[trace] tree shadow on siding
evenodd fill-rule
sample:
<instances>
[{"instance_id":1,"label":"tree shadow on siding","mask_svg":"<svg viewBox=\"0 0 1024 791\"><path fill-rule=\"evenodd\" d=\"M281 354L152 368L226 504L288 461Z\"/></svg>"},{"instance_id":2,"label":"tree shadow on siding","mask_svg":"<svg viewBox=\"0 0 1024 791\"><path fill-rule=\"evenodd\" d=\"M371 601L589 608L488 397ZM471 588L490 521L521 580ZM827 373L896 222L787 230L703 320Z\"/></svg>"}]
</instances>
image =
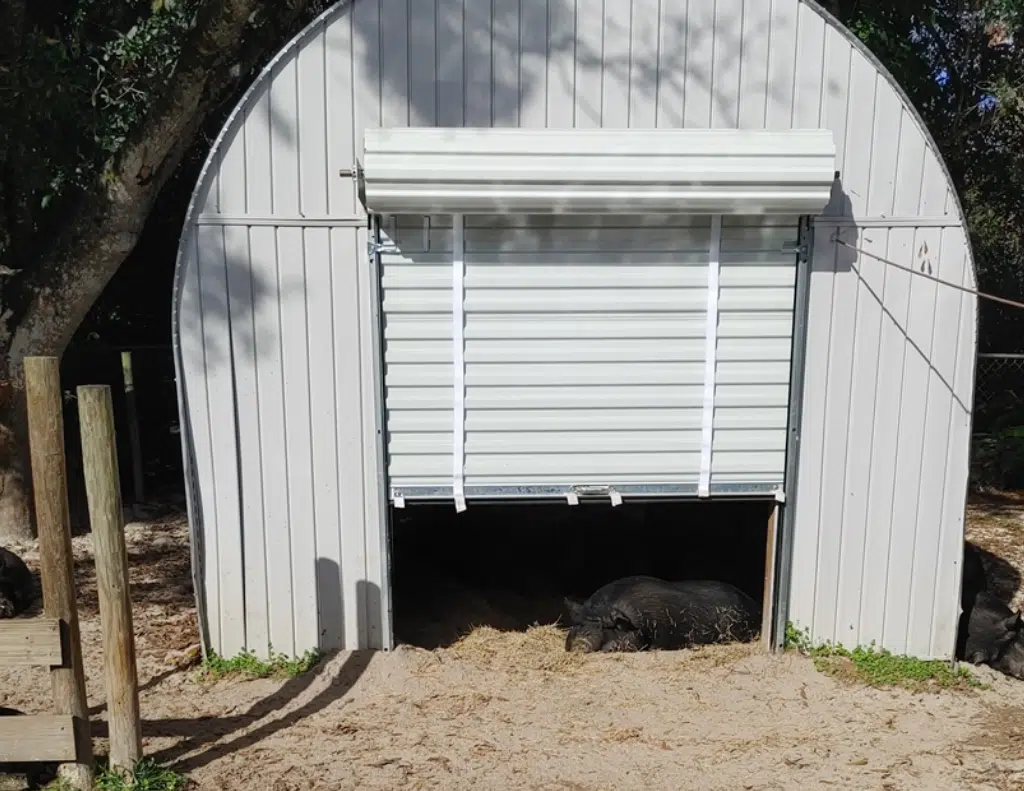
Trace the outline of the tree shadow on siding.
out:
<instances>
[{"instance_id":1,"label":"tree shadow on siding","mask_svg":"<svg viewBox=\"0 0 1024 791\"><path fill-rule=\"evenodd\" d=\"M714 4L561 0L500 0L491 4L452 0L408 4L402 0L366 0L355 3L352 13L357 57L368 82L378 79L383 109L381 118L364 118L365 125L509 126L712 127L762 127L768 115L767 103L776 102L790 118L795 95L805 87L820 91L819 75L768 74L768 41L772 28L795 27L795 19L780 11L771 19L769 5L746 2L741 20L715 16ZM763 92L765 105L741 109L741 94ZM825 80L825 93L833 97L842 90L834 80Z\"/></svg>"}]
</instances>

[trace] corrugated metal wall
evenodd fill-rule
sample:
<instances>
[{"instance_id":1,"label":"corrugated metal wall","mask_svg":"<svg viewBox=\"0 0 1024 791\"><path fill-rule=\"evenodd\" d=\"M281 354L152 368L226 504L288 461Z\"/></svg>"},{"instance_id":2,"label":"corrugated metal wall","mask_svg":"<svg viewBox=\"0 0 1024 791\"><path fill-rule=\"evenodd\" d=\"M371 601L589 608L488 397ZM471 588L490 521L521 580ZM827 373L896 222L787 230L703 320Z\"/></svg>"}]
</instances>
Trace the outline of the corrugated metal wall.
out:
<instances>
[{"instance_id":1,"label":"corrugated metal wall","mask_svg":"<svg viewBox=\"0 0 1024 791\"><path fill-rule=\"evenodd\" d=\"M352 182L337 173L352 166L365 126L436 125L792 128L824 126L834 131L844 183L829 211L857 219L858 227L838 226L843 238L956 282L975 285L959 210L935 151L888 78L819 10L798 0L669 3L658 0L357 0L337 6L286 49L241 104L212 153L184 232L176 314L182 386L194 459L193 513L212 646L227 655L240 648L298 650L314 645L383 645L388 631L375 373L374 287L361 231L343 224L359 210ZM828 225L818 227L810 289L810 317L790 617L820 638L882 645L924 656L950 656L955 632L974 359L976 300L839 248Z\"/></svg>"},{"instance_id":2,"label":"corrugated metal wall","mask_svg":"<svg viewBox=\"0 0 1024 791\"><path fill-rule=\"evenodd\" d=\"M705 331L711 218L698 215L648 217L556 215L552 216L466 216L464 229L466 415L465 484L470 495L473 488L661 485L696 489L699 474L705 351ZM726 217L721 230L716 405L711 484L761 485L766 492L783 481L796 256L782 250L797 239L797 218ZM390 485L408 498L417 495L405 487L452 487L452 218L403 215L385 222L384 243L399 248L382 256L389 469Z\"/></svg>"}]
</instances>

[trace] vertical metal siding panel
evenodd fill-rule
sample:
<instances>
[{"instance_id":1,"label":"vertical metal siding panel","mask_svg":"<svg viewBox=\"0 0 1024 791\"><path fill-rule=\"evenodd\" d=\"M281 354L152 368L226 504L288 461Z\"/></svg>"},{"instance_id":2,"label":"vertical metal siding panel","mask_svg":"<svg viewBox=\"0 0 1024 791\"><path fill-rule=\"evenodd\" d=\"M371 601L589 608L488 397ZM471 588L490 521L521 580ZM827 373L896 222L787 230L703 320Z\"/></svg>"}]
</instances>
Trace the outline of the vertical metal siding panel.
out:
<instances>
[{"instance_id":1,"label":"vertical metal siding panel","mask_svg":"<svg viewBox=\"0 0 1024 791\"><path fill-rule=\"evenodd\" d=\"M255 304L250 260L249 231L244 227L224 227L227 256L227 291L229 311L231 316L230 335L233 352L238 430L242 537L245 598L246 647L262 656L266 655L269 643L268 632L268 607L264 517L263 513L262 446L259 417L260 413L257 385L257 371L259 363L256 353L253 320Z\"/></svg>"},{"instance_id":2,"label":"vertical metal siding panel","mask_svg":"<svg viewBox=\"0 0 1024 791\"><path fill-rule=\"evenodd\" d=\"M912 655L927 656L930 650L940 546L943 538L941 490L944 483L951 402L951 386L956 346L955 330L960 303L952 289L930 282L932 299L929 305L931 328L921 344L928 365L922 374L926 391L923 410L924 436L920 473L920 490L915 533L914 561L912 570L914 582L909 603L907 649ZM961 277L960 264L962 252L954 237L944 230L932 229L926 236L927 252L919 248L913 262L915 270L931 273L944 280L957 282ZM944 214L947 189L945 174L933 151L926 148L918 213L925 217Z\"/></svg>"},{"instance_id":3,"label":"vertical metal siding panel","mask_svg":"<svg viewBox=\"0 0 1024 791\"><path fill-rule=\"evenodd\" d=\"M354 126L357 144L361 146L362 131L367 128L377 128L382 126L382 81L383 65L381 51L381 37L380 0L361 0L353 5L352 15L353 19L354 51L353 64ZM461 76L461 63L458 72Z\"/></svg>"},{"instance_id":4,"label":"vertical metal siding panel","mask_svg":"<svg viewBox=\"0 0 1024 791\"><path fill-rule=\"evenodd\" d=\"M850 202L846 207L846 214L855 217L866 216L873 152L872 133L877 105L876 86L879 80L877 71L867 60L858 56L852 58L849 70L849 92L847 104L848 110L845 125L847 142L841 176L846 200ZM868 261L866 265L873 266L879 262Z\"/></svg>"},{"instance_id":5,"label":"vertical metal siding panel","mask_svg":"<svg viewBox=\"0 0 1024 791\"><path fill-rule=\"evenodd\" d=\"M308 475L308 502L300 503L308 512L307 522L294 535L296 558L296 639L298 652L320 646L322 629L317 606L326 595L336 595L336 586L324 584L319 572L330 578L330 570L320 562L321 531L336 535L338 527L336 518L324 520L320 516L336 502L336 487L332 481L323 487L316 469L325 470L333 454L333 443L324 448L318 438L326 434L315 429L313 403L320 392L331 392L330 379L323 374L329 370L330 356L322 354L322 338L329 333L330 322L329 305L314 316L309 302L322 301L329 278L319 278L317 284L312 282L314 272L322 273L328 265L327 230L307 229L297 234L301 249L295 259L302 261L304 327L296 326L292 330L297 336L301 328L304 352L299 359L304 364L307 395L304 408L299 404L295 419L300 423L298 431L291 433L300 470ZM326 215L328 202L327 131L325 37L322 29L300 47L297 58L300 188L300 204L303 214Z\"/></svg>"},{"instance_id":6,"label":"vertical metal siding panel","mask_svg":"<svg viewBox=\"0 0 1024 791\"><path fill-rule=\"evenodd\" d=\"M314 341L309 336L304 228L283 228L278 230L279 248L280 306L282 334L282 379L284 392L288 514L293 596L294 643L292 654L318 646L318 630L316 612L316 544L312 457L312 430L310 408L309 344Z\"/></svg>"},{"instance_id":7,"label":"vertical metal siding panel","mask_svg":"<svg viewBox=\"0 0 1024 791\"><path fill-rule=\"evenodd\" d=\"M953 430L953 398L959 339L962 301L959 292L949 287L937 288L936 298L924 450L922 465L922 499L918 519L918 547L915 553L915 562L922 571L919 577L915 572L916 594L912 599L908 648L916 656L937 656L933 639L937 632L948 634L954 623L955 608L949 606L948 592L954 589L957 558L955 548L961 536L956 519L948 520L945 511L945 494L949 470L949 443ZM934 274L951 283L962 283L965 252L959 227L944 229ZM949 649L950 644L942 647L942 653Z\"/></svg>"},{"instance_id":8,"label":"vertical metal siding panel","mask_svg":"<svg viewBox=\"0 0 1024 791\"><path fill-rule=\"evenodd\" d=\"M289 485L286 452L286 416L282 374L281 292L278 268L278 240L275 228L255 227L250 230L250 246L254 287L254 326L260 411L259 415L262 444L263 487L262 491L266 541L270 623L269 638L274 651L289 653L292 649L293 633L292 578L288 502Z\"/></svg>"},{"instance_id":9,"label":"vertical metal siding panel","mask_svg":"<svg viewBox=\"0 0 1024 791\"><path fill-rule=\"evenodd\" d=\"M359 211L363 208L358 205L354 179L339 175L341 170L351 168L355 163L357 154L362 148L362 127L354 127L355 120L353 96L354 88L352 30L354 14L350 13L343 18L336 20L326 26L324 37L326 107L327 181L329 192L328 210L331 214L343 216Z\"/></svg>"},{"instance_id":10,"label":"vertical metal siding panel","mask_svg":"<svg viewBox=\"0 0 1024 791\"><path fill-rule=\"evenodd\" d=\"M857 306L856 275L847 250L836 245L833 282L826 383L824 391L825 415L823 440L821 502L821 534L818 547L818 580L815 595L815 633L823 639L837 640L836 613L839 589L845 581L841 577L841 558L846 491L844 486L850 449L848 436L851 402L853 347Z\"/></svg>"},{"instance_id":11,"label":"vertical metal siding panel","mask_svg":"<svg viewBox=\"0 0 1024 791\"><path fill-rule=\"evenodd\" d=\"M338 422L335 370L335 350L333 300L334 263L331 254L330 229L306 229L305 234L305 273L309 336L310 414L313 428L311 438L312 473L315 536L315 577L318 608L318 645L325 650L345 647L344 630L344 600L340 535L342 527L339 501L340 487L337 440Z\"/></svg>"},{"instance_id":12,"label":"vertical metal siding panel","mask_svg":"<svg viewBox=\"0 0 1024 791\"><path fill-rule=\"evenodd\" d=\"M309 530L312 514L309 504L308 453L302 455L303 417L308 426L308 394L303 407L296 380L309 379L300 373L305 354L304 287L297 253L301 252L301 229L284 227L275 231L276 285L274 308L278 315L280 357L272 374L281 386L280 407L283 471L278 494L282 501L282 519L275 527L280 553L271 554L272 564L281 576L290 575L289 627L282 623L272 632L273 650L291 655L296 652L296 630L301 613L310 609L306 598L308 573L303 560L300 533ZM297 65L294 57L289 57L278 66L270 91L272 202L275 216L298 216L300 211L300 173L298 151L299 135ZM284 606L278 617L284 618Z\"/></svg>"},{"instance_id":13,"label":"vertical metal siding panel","mask_svg":"<svg viewBox=\"0 0 1024 791\"><path fill-rule=\"evenodd\" d=\"M341 432L351 416L342 409L346 381L358 367L341 369L342 359L338 345L338 328L344 316L336 304L337 288L346 289L347 259L334 257L333 235L354 232L324 229L322 235L310 237L311 256L308 277L310 323L324 335L312 345L311 370L316 378L311 383L311 415L316 422L313 449L317 528L317 581L319 601L320 644L324 648L356 648L357 641L354 597L343 538L350 526L342 506L348 504L349 481L343 476ZM355 129L354 87L353 14L329 23L324 33L325 53L326 122L328 146L329 210L336 215L347 215L362 209L357 202L354 179L335 176L340 169L353 167L363 135ZM333 422L333 431L320 428L329 417Z\"/></svg>"},{"instance_id":14,"label":"vertical metal siding panel","mask_svg":"<svg viewBox=\"0 0 1024 791\"><path fill-rule=\"evenodd\" d=\"M603 22L602 73L602 119L601 126L607 128L624 128L629 126L629 85L631 34L631 5L621 0L610 2L606 0L604 7Z\"/></svg>"},{"instance_id":15,"label":"vertical metal siding panel","mask_svg":"<svg viewBox=\"0 0 1024 791\"><path fill-rule=\"evenodd\" d=\"M491 4L487 2L469 2L466 6L466 30L463 38L466 43L465 64L466 73L465 112L467 126L478 127L490 127L492 123L492 78L491 73L492 61L493 31L491 13Z\"/></svg>"},{"instance_id":16,"label":"vertical metal siding panel","mask_svg":"<svg viewBox=\"0 0 1024 791\"><path fill-rule=\"evenodd\" d=\"M941 522L943 530L931 644L931 655L950 659L954 652L960 604L965 502L969 472L969 454L963 451L970 445L971 413L975 364L975 338L977 298L973 295L959 292L960 303L950 420L947 432L948 442ZM959 237L953 246L962 248L962 284L971 287L970 259L966 255L967 242L961 229L948 230Z\"/></svg>"},{"instance_id":17,"label":"vertical metal siding panel","mask_svg":"<svg viewBox=\"0 0 1024 791\"><path fill-rule=\"evenodd\" d=\"M361 324L366 318L360 285L367 262L365 244L360 250L358 233L337 229L332 231L334 250L333 260L338 271L351 272L351 278L335 278L336 335L343 362L338 370L339 390L345 389L341 424L350 430L341 439L342 477L345 488L342 495L343 555L346 605L346 645L369 647L367 591L369 571L367 565L368 542L377 539L369 532L379 530L379 525L369 521L365 469L366 384L362 380L365 369ZM359 31L360 47L354 65L355 103L355 128L359 137L364 128L382 126L382 36L380 0L363 0L353 6L354 30ZM439 124L443 126L462 126L462 3L456 1L444 3L438 14L438 34L445 33L447 49L438 48L449 57L439 66ZM446 96L457 92L457 113L450 112L451 103L445 103Z\"/></svg>"},{"instance_id":18,"label":"vertical metal siding panel","mask_svg":"<svg viewBox=\"0 0 1024 791\"><path fill-rule=\"evenodd\" d=\"M860 256L854 265L857 279L856 314L854 326L845 330L853 336L852 365L846 469L844 488L839 574L840 583L837 590L836 639L849 647L861 643L861 598L868 581L865 577L865 555L870 527L867 516L872 491L870 485L873 452L872 433L877 410L887 408L878 404L876 391L878 372L885 272L882 265L866 256ZM851 230L842 234L842 238L855 240L856 244L869 252L885 257L887 252L888 230L870 229L857 234ZM822 228L823 232L833 233L833 229ZM841 247L837 254L842 256L844 251ZM852 256L843 256L848 262Z\"/></svg>"},{"instance_id":19,"label":"vertical metal siding panel","mask_svg":"<svg viewBox=\"0 0 1024 791\"><path fill-rule=\"evenodd\" d=\"M892 269L879 261L863 261L862 271L866 282L876 287L881 301L875 362L874 412L870 432L863 435L871 448L871 460L866 482L858 484L867 486L864 516L866 531L862 562L859 626L860 643L881 643L891 523L892 481L894 469L898 411L893 406L898 398L900 372L891 368L899 328L894 325L891 312L894 308L890 279ZM892 88L884 81L878 79L871 142L872 157L866 199L868 216L892 215L900 151L899 134L902 105ZM895 249L893 241L901 232L891 230L879 233L878 246L872 250L888 260ZM905 290L896 302L905 306ZM895 128L897 137L894 145L891 139ZM854 473L860 475L855 464Z\"/></svg>"},{"instance_id":20,"label":"vertical metal siding panel","mask_svg":"<svg viewBox=\"0 0 1024 791\"><path fill-rule=\"evenodd\" d=\"M366 573L365 521L363 473L362 364L359 340L360 296L358 289L359 268L366 267L365 249L359 251L356 231L347 227L330 230L334 353L334 386L337 414L337 448L339 472L341 527L340 541L344 642L347 649L366 647L365 630L365 610L358 598Z\"/></svg>"},{"instance_id":21,"label":"vertical metal siding panel","mask_svg":"<svg viewBox=\"0 0 1024 791\"><path fill-rule=\"evenodd\" d=\"M202 306L204 346L207 353L206 373L213 483L215 499L210 505L216 510L218 587L221 610L221 646L226 655L233 656L245 648L245 605L242 560L242 538L239 508L238 463L236 439L236 414L231 349L225 338L230 332L224 240L222 229L216 226L202 226L198 229L197 255L202 272L200 296Z\"/></svg>"},{"instance_id":22,"label":"vertical metal siding panel","mask_svg":"<svg viewBox=\"0 0 1024 791\"><path fill-rule=\"evenodd\" d=\"M814 632L821 639L836 640L835 621L839 587L844 583L839 577L845 495L844 486L848 448L847 436L851 387L853 342L857 291L857 278L846 250L835 245L828 285L816 265L812 272L811 297L812 313L818 300L831 301L827 354L822 361L826 369L824 387L815 391L825 400L821 464L820 512L815 599ZM844 170L845 132L848 113L847 93L851 54L851 46L826 24L823 87L819 124L832 130L836 143L838 170Z\"/></svg>"},{"instance_id":23,"label":"vertical metal siding panel","mask_svg":"<svg viewBox=\"0 0 1024 791\"><path fill-rule=\"evenodd\" d=\"M385 571L387 553L386 506L383 475L378 454L378 400L383 398L380 380L381 372L378 360L380 353L379 325L373 310L379 285L372 266L356 266L357 276L358 310L357 341L359 345L362 431L360 456L363 480L363 517L366 565L361 604L366 624L366 648L383 649L389 641L390 624L388 603L390 598ZM354 239L356 260L366 261L365 253L368 236L366 229L358 229Z\"/></svg>"},{"instance_id":24,"label":"vertical metal siding panel","mask_svg":"<svg viewBox=\"0 0 1024 791\"><path fill-rule=\"evenodd\" d=\"M544 128L547 124L547 66L549 37L547 0L520 0L519 28L520 32L519 111L520 126L528 128Z\"/></svg>"},{"instance_id":25,"label":"vertical metal siding panel","mask_svg":"<svg viewBox=\"0 0 1024 791\"><path fill-rule=\"evenodd\" d=\"M683 95L685 52L686 2L670 2L663 0L659 3L658 39L658 56L656 88L657 94L656 120L655 125L662 128L681 128L683 123ZM598 0L586 0L592 5L599 5Z\"/></svg>"},{"instance_id":26,"label":"vertical metal siding panel","mask_svg":"<svg viewBox=\"0 0 1024 791\"><path fill-rule=\"evenodd\" d=\"M820 637L815 617L818 568L818 547L826 527L821 518L822 505L824 437L826 414L826 392L829 361L829 338L832 319L831 281L835 264L837 247L828 234L820 232L815 233L807 320L809 325L805 354L805 376L800 455L798 469L798 499L794 524L794 543L790 600L791 620L802 628L809 628L813 637Z\"/></svg>"},{"instance_id":27,"label":"vertical metal siding panel","mask_svg":"<svg viewBox=\"0 0 1024 791\"><path fill-rule=\"evenodd\" d=\"M409 52L408 56L410 124L432 126L437 123L436 71L437 45L436 23L437 19L437 7L436 0L418 0L409 3Z\"/></svg>"},{"instance_id":28,"label":"vertical metal siding panel","mask_svg":"<svg viewBox=\"0 0 1024 791\"><path fill-rule=\"evenodd\" d=\"M826 25L822 17L802 2L797 6L796 51L796 64L794 78L792 128L816 128L820 123L823 99L825 91L824 76L827 63L825 59ZM837 142L837 157L841 157L842 151Z\"/></svg>"},{"instance_id":29,"label":"vertical metal siding panel","mask_svg":"<svg viewBox=\"0 0 1024 791\"><path fill-rule=\"evenodd\" d=\"M256 379L257 359L255 354L252 322L254 302L249 254L248 231L245 227L225 226L223 230L227 286L225 309L230 319L222 346L231 351L231 364L234 372L235 406L238 434L239 513L241 532L242 583L245 601L244 612L245 646L262 654L266 652L268 623L264 525L262 504L261 447ZM243 215L247 209L246 123L238 123L230 136L225 141L219 157L220 208L229 215Z\"/></svg>"},{"instance_id":30,"label":"vertical metal siding panel","mask_svg":"<svg viewBox=\"0 0 1024 791\"><path fill-rule=\"evenodd\" d=\"M912 581L907 571L912 568L913 559L923 432L923 407L926 390L921 379L925 365L919 354L909 342L909 329L923 319L922 306L930 313L926 292L921 290L927 283L921 278L914 278L908 273L894 269L886 274L893 288L894 301L890 308L897 327L899 352L893 349L887 357L887 364L899 372L900 384L892 404L898 415L895 433L895 461L893 471L890 541L882 642L893 651L904 651ZM925 145L910 116L903 110L902 114L899 158L900 164L893 209L895 216L907 216L915 213L919 205L925 153ZM924 237L920 231L893 231L901 243L890 250L894 260L912 265Z\"/></svg>"},{"instance_id":31,"label":"vertical metal siding panel","mask_svg":"<svg viewBox=\"0 0 1024 791\"><path fill-rule=\"evenodd\" d=\"M265 533L268 604L268 641L275 651L289 651L292 641L292 604L287 505L287 471L285 463L285 420L280 367L281 363L278 278L277 265L277 235L272 227L252 227L249 232L250 267L253 293L252 326L259 409L259 429L261 444L262 488L256 491L261 498ZM251 108L246 123L245 137L247 178L246 189L248 210L255 215L270 216L274 210L274 146L275 132L271 109L272 83L268 84Z\"/></svg>"},{"instance_id":32,"label":"vertical metal siding panel","mask_svg":"<svg viewBox=\"0 0 1024 791\"><path fill-rule=\"evenodd\" d=\"M741 50L738 76L739 82L738 127L745 129L761 129L766 127L767 106L770 101L769 70L768 66L772 5L771 0L744 0L741 10L742 25Z\"/></svg>"},{"instance_id":33,"label":"vertical metal siding panel","mask_svg":"<svg viewBox=\"0 0 1024 791\"><path fill-rule=\"evenodd\" d=\"M409 67L408 59L409 53L408 33L409 27L407 0L380 0L380 27L383 40L380 51L381 63L381 125L386 128L408 126L410 121Z\"/></svg>"},{"instance_id":34,"label":"vertical metal siding panel","mask_svg":"<svg viewBox=\"0 0 1024 791\"><path fill-rule=\"evenodd\" d=\"M743 0L716 0L711 4L714 12L712 75L712 109L710 126L714 128L737 128L739 121L740 65L743 51L742 34Z\"/></svg>"},{"instance_id":35,"label":"vertical metal siding panel","mask_svg":"<svg viewBox=\"0 0 1024 791\"><path fill-rule=\"evenodd\" d=\"M492 103L493 125L497 127L518 127L519 123L521 52L520 31L520 2L493 2L494 17L491 50Z\"/></svg>"},{"instance_id":36,"label":"vertical metal siding panel","mask_svg":"<svg viewBox=\"0 0 1024 791\"><path fill-rule=\"evenodd\" d=\"M555 1L547 3L546 86L546 126L550 128L572 128L574 122L575 100L575 71L576 43L575 34L576 14L575 3Z\"/></svg>"},{"instance_id":37,"label":"vertical metal siding panel","mask_svg":"<svg viewBox=\"0 0 1024 791\"><path fill-rule=\"evenodd\" d=\"M438 127L461 127L465 124L464 101L465 88L464 39L464 4L459 0L437 0L437 101Z\"/></svg>"},{"instance_id":38,"label":"vertical metal siding panel","mask_svg":"<svg viewBox=\"0 0 1024 791\"><path fill-rule=\"evenodd\" d=\"M799 4L793 0L768 0L768 60L766 85L767 97L765 128L775 130L790 128L794 113L794 92L796 77L796 61L798 49L797 26ZM763 6L762 0L752 0L751 5L757 7Z\"/></svg>"},{"instance_id":39,"label":"vertical metal siding panel","mask_svg":"<svg viewBox=\"0 0 1024 791\"><path fill-rule=\"evenodd\" d=\"M849 262L854 269L844 278L853 292L842 296L856 304L851 327L835 329L849 336L850 393L845 475L842 480L844 493L840 526L839 571L836 605L836 639L846 644L859 642L860 600L864 584L862 577L867 526L866 516L872 445L864 437L870 437L875 409L875 391L879 342L883 273L874 259L861 255L854 264L847 248L836 251L842 262ZM850 203L844 213L863 216L870 184L872 151L871 147L877 72L864 58L854 57L851 62L846 124L849 131L843 170L845 196ZM861 232L857 245L884 256L887 234L881 231L875 234ZM846 238L858 239L856 234L846 234Z\"/></svg>"},{"instance_id":40,"label":"vertical metal siding panel","mask_svg":"<svg viewBox=\"0 0 1024 791\"><path fill-rule=\"evenodd\" d=\"M236 121L230 134L225 137L217 158L217 177L212 194L216 197L210 213L243 214L247 211L246 191L245 128L244 118L239 117Z\"/></svg>"},{"instance_id":41,"label":"vertical metal siding panel","mask_svg":"<svg viewBox=\"0 0 1024 791\"><path fill-rule=\"evenodd\" d=\"M179 266L184 267L178 311L181 336L183 384L188 402L188 415L199 507L202 550L201 564L203 595L206 610L203 614L212 650L223 655L219 574L217 495L213 471L213 448L210 428L211 420L208 396L206 330L202 307L202 274L199 264L197 227L193 227L185 244L185 251Z\"/></svg>"},{"instance_id":42,"label":"vertical metal siding panel","mask_svg":"<svg viewBox=\"0 0 1024 791\"><path fill-rule=\"evenodd\" d=\"M602 39L604 0L576 0L575 44L574 49L574 79L575 93L573 125L577 128L598 128L601 124L602 90L602 67L599 58L593 57L595 45L599 53Z\"/></svg>"},{"instance_id":43,"label":"vertical metal siding panel","mask_svg":"<svg viewBox=\"0 0 1024 791\"><path fill-rule=\"evenodd\" d=\"M660 0L631 0L630 58L629 77L629 126L633 128L655 128L657 123L657 97L659 62L659 45L658 24Z\"/></svg>"},{"instance_id":44,"label":"vertical metal siding panel","mask_svg":"<svg viewBox=\"0 0 1024 791\"><path fill-rule=\"evenodd\" d=\"M711 121L713 97L712 93L714 34L714 3L703 0L688 0L686 21L684 95L683 126L687 128L709 128Z\"/></svg>"},{"instance_id":45,"label":"vertical metal siding panel","mask_svg":"<svg viewBox=\"0 0 1024 791\"><path fill-rule=\"evenodd\" d=\"M836 167L843 176L851 166L847 151L847 125L849 113L849 97L852 57L852 47L838 31L830 25L825 25L825 43L821 106L819 121L820 125L832 130L836 148ZM826 214L837 207L830 206L825 209ZM849 216L849 207L844 206L844 214Z\"/></svg>"},{"instance_id":46,"label":"vertical metal siding panel","mask_svg":"<svg viewBox=\"0 0 1024 791\"><path fill-rule=\"evenodd\" d=\"M325 34L322 27L317 34L309 37L300 47L296 56L296 78L298 86L297 117L298 153L299 159L300 211L303 215L325 216L328 212L328 181L339 178L337 170L330 171L328 167L328 148L326 106Z\"/></svg>"},{"instance_id":47,"label":"vertical metal siding panel","mask_svg":"<svg viewBox=\"0 0 1024 791\"><path fill-rule=\"evenodd\" d=\"M891 568L910 571L890 574L886 612L885 639L895 652L906 652L911 613L919 582L913 575L919 570L918 535L922 492L923 455L925 446L928 399L929 360L934 322L934 305L936 297L936 283L913 277L910 282L910 299L903 364L903 385L900 403L900 421L893 515L893 544L890 560ZM924 262L922 255L927 244L928 259L936 255L940 231L936 229L917 229L909 258L910 266Z\"/></svg>"},{"instance_id":48,"label":"vertical metal siding panel","mask_svg":"<svg viewBox=\"0 0 1024 791\"><path fill-rule=\"evenodd\" d=\"M897 177L900 169L900 153L901 123L903 119L902 103L891 86L884 80L877 78L876 84L870 148L871 156L865 215L875 217L893 215Z\"/></svg>"}]
</instances>

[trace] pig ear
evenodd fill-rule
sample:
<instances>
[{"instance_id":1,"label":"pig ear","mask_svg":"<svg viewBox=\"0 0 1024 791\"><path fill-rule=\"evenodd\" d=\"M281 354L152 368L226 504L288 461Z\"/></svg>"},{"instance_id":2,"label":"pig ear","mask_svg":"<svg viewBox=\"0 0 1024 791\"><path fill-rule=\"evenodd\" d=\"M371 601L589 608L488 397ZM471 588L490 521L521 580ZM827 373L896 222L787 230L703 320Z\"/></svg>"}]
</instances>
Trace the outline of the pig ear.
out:
<instances>
[{"instance_id":1,"label":"pig ear","mask_svg":"<svg viewBox=\"0 0 1024 791\"><path fill-rule=\"evenodd\" d=\"M569 617L570 623L578 623L581 621L582 609L582 603L578 601L565 597L564 601Z\"/></svg>"}]
</instances>

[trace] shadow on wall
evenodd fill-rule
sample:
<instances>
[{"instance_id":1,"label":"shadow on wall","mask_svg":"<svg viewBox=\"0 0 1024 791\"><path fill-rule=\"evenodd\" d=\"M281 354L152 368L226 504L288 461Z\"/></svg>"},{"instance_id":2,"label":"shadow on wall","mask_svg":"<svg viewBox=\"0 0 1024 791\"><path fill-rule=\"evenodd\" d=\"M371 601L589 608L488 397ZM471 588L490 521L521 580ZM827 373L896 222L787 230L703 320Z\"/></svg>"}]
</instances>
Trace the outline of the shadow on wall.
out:
<instances>
[{"instance_id":1,"label":"shadow on wall","mask_svg":"<svg viewBox=\"0 0 1024 791\"><path fill-rule=\"evenodd\" d=\"M648 3L650 12L632 11L631 4L581 0L499 0L490 4L448 0L418 3L353 0L351 13L358 96L368 86L379 86L382 114L364 119L366 125L589 127L761 127L774 108L788 118L803 79L819 79L821 75L766 77L762 68L741 69L745 47L766 55L772 27L795 26L795 18L748 8L743 26L715 15L714 4ZM203 350L185 350L191 356L204 354L207 367L228 365L233 357L256 359L280 354L281 315L307 299L308 267L329 266L310 239L326 229L223 228L203 225L196 241L208 258L223 252L227 264L223 272L208 267L200 274ZM249 109L250 121L265 116L274 150L287 150L296 162L303 157L292 104L260 97ZM764 96L745 111L738 96L748 90ZM278 250L301 251L297 260L278 261ZM223 152L242 129L239 123L225 138ZM823 90L836 96L842 87L830 79ZM298 50L274 69L286 67ZM428 62L434 71L419 66Z\"/></svg>"}]
</instances>

